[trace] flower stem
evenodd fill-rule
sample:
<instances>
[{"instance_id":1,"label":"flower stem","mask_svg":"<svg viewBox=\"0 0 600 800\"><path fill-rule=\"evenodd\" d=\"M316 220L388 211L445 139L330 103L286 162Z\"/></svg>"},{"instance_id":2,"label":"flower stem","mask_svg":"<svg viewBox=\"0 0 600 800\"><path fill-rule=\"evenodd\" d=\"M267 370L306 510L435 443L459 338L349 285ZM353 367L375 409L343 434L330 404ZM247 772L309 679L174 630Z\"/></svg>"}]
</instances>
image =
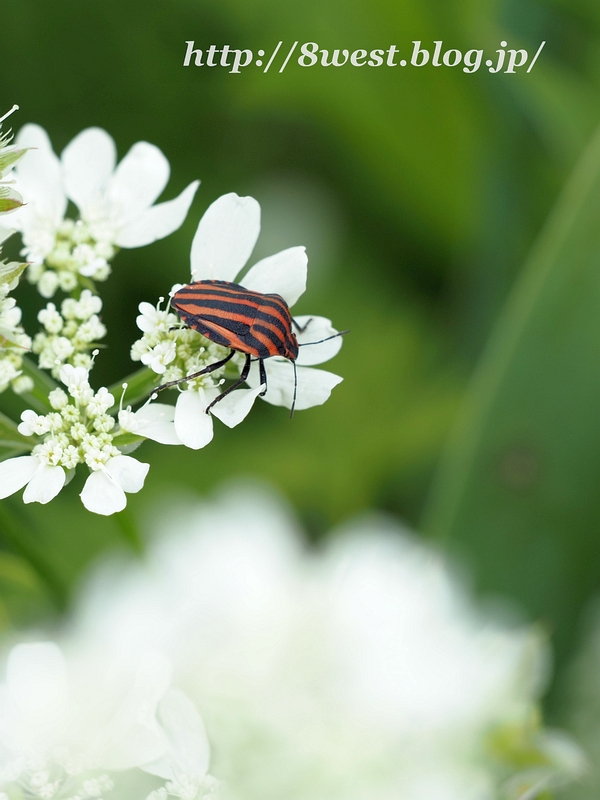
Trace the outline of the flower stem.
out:
<instances>
[{"instance_id":1,"label":"flower stem","mask_svg":"<svg viewBox=\"0 0 600 800\"><path fill-rule=\"evenodd\" d=\"M9 511L6 503L0 503L0 537L17 553L29 563L43 582L54 604L59 611L64 611L67 605L68 595L66 587L51 565L32 540L31 533L31 523L28 519L27 528Z\"/></svg>"},{"instance_id":2,"label":"flower stem","mask_svg":"<svg viewBox=\"0 0 600 800\"><path fill-rule=\"evenodd\" d=\"M127 387L124 400L124 405L134 405L142 400L145 400L160 383L160 376L155 373L145 366L109 387L109 391L118 401L123 391L123 384L126 383ZM117 401L115 408L119 405Z\"/></svg>"},{"instance_id":3,"label":"flower stem","mask_svg":"<svg viewBox=\"0 0 600 800\"><path fill-rule=\"evenodd\" d=\"M143 555L145 547L143 538L140 533L134 518L128 508L114 514L113 517L121 534L134 553L139 556Z\"/></svg>"}]
</instances>

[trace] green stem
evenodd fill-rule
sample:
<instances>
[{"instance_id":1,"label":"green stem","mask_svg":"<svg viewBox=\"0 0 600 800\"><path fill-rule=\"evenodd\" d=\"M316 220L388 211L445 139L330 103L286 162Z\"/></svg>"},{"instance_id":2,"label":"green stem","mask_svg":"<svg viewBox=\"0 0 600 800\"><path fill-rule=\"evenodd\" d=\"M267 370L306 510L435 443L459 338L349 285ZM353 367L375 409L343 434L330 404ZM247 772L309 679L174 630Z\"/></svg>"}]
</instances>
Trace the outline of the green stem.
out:
<instances>
[{"instance_id":1,"label":"green stem","mask_svg":"<svg viewBox=\"0 0 600 800\"><path fill-rule=\"evenodd\" d=\"M134 405L142 400L145 400L160 383L160 377L145 366L135 372L112 385L109 389L110 393L119 401L123 390L123 383L127 384L124 401L124 405ZM113 408L118 407L118 401Z\"/></svg>"},{"instance_id":2,"label":"green stem","mask_svg":"<svg viewBox=\"0 0 600 800\"><path fill-rule=\"evenodd\" d=\"M133 516L127 507L126 509L113 515L113 518L122 536L135 554L139 556L143 555L145 548L144 541Z\"/></svg>"},{"instance_id":3,"label":"green stem","mask_svg":"<svg viewBox=\"0 0 600 800\"><path fill-rule=\"evenodd\" d=\"M21 397L25 399L30 406L39 413L45 414L52 410L48 397L49 393L57 388L58 384L53 379L50 375L40 369L28 358L24 356L22 364L22 370L23 374L31 378L34 383L34 387L31 391L22 393Z\"/></svg>"},{"instance_id":4,"label":"green stem","mask_svg":"<svg viewBox=\"0 0 600 800\"><path fill-rule=\"evenodd\" d=\"M45 585L58 611L64 611L67 605L68 596L66 587L44 555L32 541L30 531L31 530L29 520L26 528L22 526L21 521L15 518L9 511L5 503L0 503L0 536L23 558L30 564Z\"/></svg>"}]
</instances>

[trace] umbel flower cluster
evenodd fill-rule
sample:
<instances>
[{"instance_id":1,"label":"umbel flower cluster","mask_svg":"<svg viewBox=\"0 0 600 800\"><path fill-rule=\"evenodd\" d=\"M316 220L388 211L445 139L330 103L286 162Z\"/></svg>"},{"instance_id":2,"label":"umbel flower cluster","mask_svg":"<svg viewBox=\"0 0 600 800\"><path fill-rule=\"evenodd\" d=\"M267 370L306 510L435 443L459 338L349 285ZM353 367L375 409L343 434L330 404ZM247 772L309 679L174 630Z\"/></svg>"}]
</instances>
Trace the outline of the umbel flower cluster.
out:
<instances>
[{"instance_id":1,"label":"umbel flower cluster","mask_svg":"<svg viewBox=\"0 0 600 800\"><path fill-rule=\"evenodd\" d=\"M233 487L213 505L172 508L143 563L104 565L86 588L68 634L57 640L18 644L8 656L0 693L0 792L11 798L105 798L109 800L199 800L218 797L224 800L370 800L375 797L408 800L545 800L586 769L582 753L566 735L542 728L537 706L545 675L545 642L534 629L507 627L476 609L439 555L403 531L372 519L338 534L320 553L307 553L285 508L256 489Z\"/></svg>"},{"instance_id":2,"label":"umbel flower cluster","mask_svg":"<svg viewBox=\"0 0 600 800\"><path fill-rule=\"evenodd\" d=\"M88 510L106 516L126 508L126 494L141 491L149 466L130 455L145 439L199 450L213 439L213 416L232 428L247 416L257 396L272 404L300 410L324 403L341 377L315 367L338 353L342 340L326 317L295 317L299 345L312 344L300 350L295 364L279 356L265 360L265 375L254 362L243 386L227 391L240 377L245 358L238 351L222 367L210 371L210 366L224 360L231 351L186 326L170 306L170 296L186 283L210 279L231 282L241 280L248 291L280 295L291 308L306 288L307 258L304 247L293 247L258 262L240 279L260 232L260 207L256 200L230 193L213 202L201 219L191 247L191 274L184 269L172 273L169 299L161 298L155 305L140 297L138 323L140 338L131 345L131 360L142 368L110 387L94 388L91 374L106 332L97 285L108 278L118 249L145 246L176 231L185 220L199 183L194 181L172 201L156 202L169 181L169 163L157 146L138 141L118 164L113 138L99 128L84 129L57 157L48 136L40 126L24 125L11 146L7 137L0 141L0 172L11 184L0 187L0 210L9 215L0 233L2 241L18 231L26 263L0 264L0 395L7 390L20 395L25 407L19 420L0 414L0 500L23 489L23 502L49 503L81 468L89 472L80 498ZM25 332L16 298L12 296L23 274L46 302L37 315L38 330ZM177 384L157 402L157 387L175 380ZM79 211L76 219L65 216L70 202ZM209 369L186 382L184 378Z\"/></svg>"}]
</instances>

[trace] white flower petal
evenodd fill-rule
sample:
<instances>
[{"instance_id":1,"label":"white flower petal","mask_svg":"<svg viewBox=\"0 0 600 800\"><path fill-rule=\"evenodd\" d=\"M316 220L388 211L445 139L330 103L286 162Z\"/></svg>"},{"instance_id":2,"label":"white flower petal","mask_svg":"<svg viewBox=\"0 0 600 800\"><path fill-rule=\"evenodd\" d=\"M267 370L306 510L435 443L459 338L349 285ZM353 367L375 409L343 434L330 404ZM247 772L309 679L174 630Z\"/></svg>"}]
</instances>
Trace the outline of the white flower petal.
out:
<instances>
[{"instance_id":1,"label":"white flower petal","mask_svg":"<svg viewBox=\"0 0 600 800\"><path fill-rule=\"evenodd\" d=\"M234 427L243 421L250 411L256 398L260 393L262 386L249 389L239 389L232 392L226 396L221 400L212 408L210 413L230 428Z\"/></svg>"},{"instance_id":2,"label":"white flower petal","mask_svg":"<svg viewBox=\"0 0 600 800\"><path fill-rule=\"evenodd\" d=\"M332 325L329 319L318 316L299 316L294 318L300 328L307 327L303 332L299 332L294 328L299 344L318 342L336 334L337 330ZM310 344L300 347L298 358L296 362L298 366L313 366L324 362L334 357L340 351L343 341L342 335L319 344Z\"/></svg>"},{"instance_id":3,"label":"white flower petal","mask_svg":"<svg viewBox=\"0 0 600 800\"><path fill-rule=\"evenodd\" d=\"M170 173L169 162L157 146L143 141L133 145L117 167L113 175L108 182L106 196L109 202L113 201L122 208L120 223L124 224L138 217L141 212L151 206L164 189L168 181Z\"/></svg>"},{"instance_id":4,"label":"white flower petal","mask_svg":"<svg viewBox=\"0 0 600 800\"><path fill-rule=\"evenodd\" d=\"M17 146L31 148L25 157L17 165L14 172L16 179L16 187L27 199L28 204L11 215L11 225L23 231L40 218L46 223L56 227L61 222L67 207L67 200L62 187L62 174L59 160L53 151L50 140L44 129L37 125L29 124L20 129L15 141Z\"/></svg>"},{"instance_id":5,"label":"white flower petal","mask_svg":"<svg viewBox=\"0 0 600 800\"><path fill-rule=\"evenodd\" d=\"M329 397L333 388L344 380L341 377L327 371L308 367L297 367L297 395L295 409L300 410L323 404ZM270 358L265 361L268 391L263 399L273 405L291 408L293 399L294 387L294 372L292 362ZM254 387L258 386L259 378L258 364L253 364L248 380L248 384Z\"/></svg>"},{"instance_id":6,"label":"white flower petal","mask_svg":"<svg viewBox=\"0 0 600 800\"><path fill-rule=\"evenodd\" d=\"M92 127L81 131L66 147L61 156L65 191L67 195L78 207L84 216L86 207L95 200L114 170L116 162L116 148L113 138L104 130L97 127Z\"/></svg>"},{"instance_id":7,"label":"white flower petal","mask_svg":"<svg viewBox=\"0 0 600 800\"><path fill-rule=\"evenodd\" d=\"M210 747L203 722L193 702L181 691L170 688L160 702L158 710L158 719L169 740L169 750L162 759L142 767L147 772L171 781L179 774L201 780L207 774L210 758Z\"/></svg>"},{"instance_id":8,"label":"white flower petal","mask_svg":"<svg viewBox=\"0 0 600 800\"><path fill-rule=\"evenodd\" d=\"M148 463L143 463L132 457L124 455L120 455L112 458L107 461L105 468L110 477L127 493L137 493L143 488L144 482L150 467Z\"/></svg>"},{"instance_id":9,"label":"white flower petal","mask_svg":"<svg viewBox=\"0 0 600 800\"><path fill-rule=\"evenodd\" d=\"M0 499L3 499L13 494L25 486L32 478L40 464L39 458L32 456L19 456L21 457L11 458L0 463Z\"/></svg>"},{"instance_id":10,"label":"white flower petal","mask_svg":"<svg viewBox=\"0 0 600 800\"><path fill-rule=\"evenodd\" d=\"M7 685L10 698L30 726L54 724L56 726L61 723L67 708L69 695L65 660L59 648L51 642L39 642L35 643L23 643L16 646L10 652L7 663Z\"/></svg>"},{"instance_id":11,"label":"white flower petal","mask_svg":"<svg viewBox=\"0 0 600 800\"><path fill-rule=\"evenodd\" d=\"M175 432L180 441L189 448L197 450L207 445L213 439L213 423L211 415L204 412L209 403L218 393L199 392L194 390L188 390L180 393L175 408Z\"/></svg>"},{"instance_id":12,"label":"white flower petal","mask_svg":"<svg viewBox=\"0 0 600 800\"><path fill-rule=\"evenodd\" d=\"M124 225L117 234L116 243L119 247L130 248L144 246L169 235L178 229L186 218L188 211L200 182L195 180L177 197L144 210L135 218Z\"/></svg>"},{"instance_id":13,"label":"white flower petal","mask_svg":"<svg viewBox=\"0 0 600 800\"><path fill-rule=\"evenodd\" d=\"M125 493L122 488L102 471L98 471L90 474L80 495L82 502L86 509L91 512L107 516L117 512L121 511L126 507L127 501Z\"/></svg>"},{"instance_id":14,"label":"white flower petal","mask_svg":"<svg viewBox=\"0 0 600 800\"><path fill-rule=\"evenodd\" d=\"M158 403L150 403L137 411L134 416L138 426L136 432L141 436L166 445L178 445L182 444L175 431L174 421L175 413L175 407L170 405Z\"/></svg>"},{"instance_id":15,"label":"white flower petal","mask_svg":"<svg viewBox=\"0 0 600 800\"><path fill-rule=\"evenodd\" d=\"M191 271L193 280L215 279L233 281L250 256L260 232L260 206L253 197L240 197L233 192L220 197L210 205L200 221L192 244L191 255Z\"/></svg>"},{"instance_id":16,"label":"white flower petal","mask_svg":"<svg viewBox=\"0 0 600 800\"><path fill-rule=\"evenodd\" d=\"M251 290L267 294L272 293L279 294L291 308L306 289L307 271L307 258L304 246L290 248L263 259L254 265L243 279L243 286Z\"/></svg>"},{"instance_id":17,"label":"white flower petal","mask_svg":"<svg viewBox=\"0 0 600 800\"><path fill-rule=\"evenodd\" d=\"M144 406L135 412L135 417L140 426L153 424L159 422L173 422L175 413L175 407L171 405L154 402Z\"/></svg>"},{"instance_id":18,"label":"white flower petal","mask_svg":"<svg viewBox=\"0 0 600 800\"><path fill-rule=\"evenodd\" d=\"M66 476L65 470L60 466L51 466L47 464L40 464L38 468L28 484L23 495L23 503L37 502L45 504L51 501L61 490L65 484Z\"/></svg>"},{"instance_id":19,"label":"white flower petal","mask_svg":"<svg viewBox=\"0 0 600 800\"><path fill-rule=\"evenodd\" d=\"M116 713L100 730L91 748L91 757L98 767L110 770L123 770L138 766L159 758L169 746L166 737L155 719L158 702L167 690L171 679L172 669L168 660L159 653L150 651L143 655L131 690L120 701Z\"/></svg>"}]
</instances>

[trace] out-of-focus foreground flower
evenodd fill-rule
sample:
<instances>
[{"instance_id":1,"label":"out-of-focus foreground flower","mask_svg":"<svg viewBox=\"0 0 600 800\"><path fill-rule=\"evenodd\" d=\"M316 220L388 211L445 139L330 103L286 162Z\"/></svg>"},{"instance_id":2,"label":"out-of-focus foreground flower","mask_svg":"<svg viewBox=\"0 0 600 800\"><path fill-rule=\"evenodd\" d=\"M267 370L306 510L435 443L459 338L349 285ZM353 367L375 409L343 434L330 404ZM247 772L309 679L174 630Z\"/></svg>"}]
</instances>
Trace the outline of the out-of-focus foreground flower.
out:
<instances>
[{"instance_id":1,"label":"out-of-focus foreground flower","mask_svg":"<svg viewBox=\"0 0 600 800\"><path fill-rule=\"evenodd\" d=\"M213 753L211 769L225 797L237 800L385 800L486 800L537 797L582 772L583 757L569 738L540 728L537 707L546 656L542 640L533 629L509 629L479 614L464 596L440 556L399 530L371 521L336 536L324 552L306 552L286 511L259 493L234 488L214 505L178 509L161 527L163 536L153 547L142 565L108 565L99 572L84 595L69 637L87 652L116 653L129 672L144 652L158 652L173 660L173 685L192 699L203 718ZM145 796L135 783L129 785L127 800ZM196 798L193 779L185 800Z\"/></svg>"},{"instance_id":2,"label":"out-of-focus foreground flower","mask_svg":"<svg viewBox=\"0 0 600 800\"><path fill-rule=\"evenodd\" d=\"M8 655L5 681L0 687L0 798L66 798L82 800L100 797L116 788L124 795L119 782L124 773L159 776L168 783L153 790L160 794L186 798L184 780L195 784L194 798L213 793L217 783L207 773L210 750L202 722L192 702L181 692L170 687L171 667L167 659L155 652L142 653L135 663L126 664L114 653L85 650L78 641L67 645L64 652L53 642L28 642L15 646Z\"/></svg>"}]
</instances>

